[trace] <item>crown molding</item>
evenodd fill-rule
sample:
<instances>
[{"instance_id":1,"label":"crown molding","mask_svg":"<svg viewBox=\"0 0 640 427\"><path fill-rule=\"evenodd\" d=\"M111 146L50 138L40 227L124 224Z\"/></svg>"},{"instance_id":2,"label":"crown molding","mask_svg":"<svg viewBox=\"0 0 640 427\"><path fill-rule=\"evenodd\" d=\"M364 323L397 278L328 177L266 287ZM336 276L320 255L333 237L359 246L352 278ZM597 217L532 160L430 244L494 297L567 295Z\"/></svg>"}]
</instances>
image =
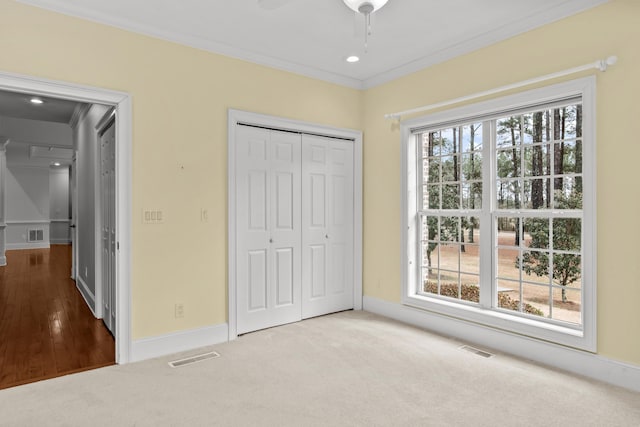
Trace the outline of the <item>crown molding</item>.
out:
<instances>
[{"instance_id":1,"label":"crown molding","mask_svg":"<svg viewBox=\"0 0 640 427\"><path fill-rule=\"evenodd\" d=\"M532 30L582 12L610 1L611 0L590 0L580 3L580 7L576 7L579 3L574 0L570 0L561 3L541 13L534 14L522 20L512 22L498 28L493 29L479 36L471 37L452 44L433 54L400 66L362 81L362 88L366 90L422 70L446 61L492 45Z\"/></svg>"},{"instance_id":2,"label":"crown molding","mask_svg":"<svg viewBox=\"0 0 640 427\"><path fill-rule=\"evenodd\" d=\"M234 47L230 45L209 40L199 37L188 36L177 32L138 23L92 10L77 3L73 6L62 0L15 0L21 3L136 33L256 64L355 89L363 90L375 87L443 62L488 46L550 23L557 21L608 2L612 0L567 0L559 2L555 7L486 32L482 35L466 37L435 53L396 67L368 78L360 79L351 77Z\"/></svg>"},{"instance_id":3,"label":"crown molding","mask_svg":"<svg viewBox=\"0 0 640 427\"><path fill-rule=\"evenodd\" d=\"M199 37L188 36L177 32L138 23L104 14L79 5L71 6L64 1L56 0L16 0L17 2L81 19L86 20L132 32L175 43L240 60L296 74L355 89L363 89L363 81L358 79L288 61L249 51Z\"/></svg>"}]
</instances>

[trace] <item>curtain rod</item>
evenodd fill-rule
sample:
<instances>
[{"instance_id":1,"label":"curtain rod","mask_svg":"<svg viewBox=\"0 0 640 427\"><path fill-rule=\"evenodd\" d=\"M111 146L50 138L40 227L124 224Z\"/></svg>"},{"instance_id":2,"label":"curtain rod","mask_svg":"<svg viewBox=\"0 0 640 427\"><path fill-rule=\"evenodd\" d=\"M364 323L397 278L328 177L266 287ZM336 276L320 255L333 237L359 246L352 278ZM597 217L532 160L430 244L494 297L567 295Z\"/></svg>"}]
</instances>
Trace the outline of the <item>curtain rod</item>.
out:
<instances>
[{"instance_id":1,"label":"curtain rod","mask_svg":"<svg viewBox=\"0 0 640 427\"><path fill-rule=\"evenodd\" d=\"M461 97L400 112L385 114L385 119L399 119L404 115L427 111L487 96L534 84L545 81L589 70L594 68L599 70L604 73L610 65L614 65L617 61L617 56L609 56L608 58L580 66L549 74L535 78L511 84Z\"/></svg>"}]
</instances>

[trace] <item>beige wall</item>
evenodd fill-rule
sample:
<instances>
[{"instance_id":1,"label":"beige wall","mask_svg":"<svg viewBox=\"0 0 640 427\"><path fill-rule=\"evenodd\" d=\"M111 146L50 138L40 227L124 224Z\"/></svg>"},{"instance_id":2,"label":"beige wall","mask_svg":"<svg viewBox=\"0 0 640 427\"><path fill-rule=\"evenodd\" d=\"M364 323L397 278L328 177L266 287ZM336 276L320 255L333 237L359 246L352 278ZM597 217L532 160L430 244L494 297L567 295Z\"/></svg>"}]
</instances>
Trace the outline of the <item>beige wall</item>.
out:
<instances>
[{"instance_id":1,"label":"beige wall","mask_svg":"<svg viewBox=\"0 0 640 427\"><path fill-rule=\"evenodd\" d=\"M361 92L275 70L26 6L12 1L0 0L0 70L129 92L133 100L133 159L132 292L133 296L132 323L133 339L226 322L227 295L226 291L227 109L234 108L348 128L361 129ZM159 208L165 211L165 223L161 225L141 225L142 208ZM185 318L174 319L174 302L184 302ZM200 223L200 208L209 209L209 223Z\"/></svg>"},{"instance_id":2,"label":"beige wall","mask_svg":"<svg viewBox=\"0 0 640 427\"><path fill-rule=\"evenodd\" d=\"M632 184L640 153L634 125L640 110L634 101L640 91L640 24L640 1L626 0L617 1L364 92L360 92L40 10L5 0L0 0L0 70L14 72L125 91L133 95L133 337L138 338L226 322L226 111L229 107L338 126L365 129L364 279L365 295L396 302L400 300L400 154L398 125L383 119L383 114L464 95L586 63L616 53L620 63L598 77L598 322L599 354L640 365L640 342L637 338L640 321L640 263L636 259L636 242L640 242L640 228L636 225L640 204ZM144 226L136 220L142 208L159 208L165 210L165 225ZM185 303L185 319L173 319L173 304L177 301ZM201 207L209 209L210 223L199 223Z\"/></svg>"},{"instance_id":3,"label":"beige wall","mask_svg":"<svg viewBox=\"0 0 640 427\"><path fill-rule=\"evenodd\" d=\"M400 302L400 150L398 125L381 117L385 114L470 94L580 65L615 54L619 56L619 63L597 78L597 208L598 352L602 355L640 365L640 273L638 255L640 229L637 225L640 208L636 175L640 165L640 148L638 127L640 84L640 2L635 0L617 0L608 4L411 75L365 92L365 148L364 152L365 188L364 212L365 220L364 279L365 295L395 302Z\"/></svg>"}]
</instances>

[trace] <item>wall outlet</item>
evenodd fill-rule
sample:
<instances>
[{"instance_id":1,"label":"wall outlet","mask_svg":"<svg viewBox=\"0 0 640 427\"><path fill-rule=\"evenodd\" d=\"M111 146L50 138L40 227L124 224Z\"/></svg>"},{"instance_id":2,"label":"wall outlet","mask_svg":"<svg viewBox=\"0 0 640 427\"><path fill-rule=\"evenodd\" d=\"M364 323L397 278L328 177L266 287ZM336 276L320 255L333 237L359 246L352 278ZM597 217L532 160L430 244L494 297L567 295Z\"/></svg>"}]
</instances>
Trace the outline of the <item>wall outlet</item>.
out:
<instances>
[{"instance_id":1,"label":"wall outlet","mask_svg":"<svg viewBox=\"0 0 640 427\"><path fill-rule=\"evenodd\" d=\"M176 303L174 309L175 318L184 318L184 304L182 303Z\"/></svg>"},{"instance_id":2,"label":"wall outlet","mask_svg":"<svg viewBox=\"0 0 640 427\"><path fill-rule=\"evenodd\" d=\"M88 278L88 268L89 267L85 266L84 275L85 279Z\"/></svg>"},{"instance_id":3,"label":"wall outlet","mask_svg":"<svg viewBox=\"0 0 640 427\"><path fill-rule=\"evenodd\" d=\"M209 219L208 210L209 209L203 208L201 210L201 222L205 222L204 223L208 222Z\"/></svg>"}]
</instances>

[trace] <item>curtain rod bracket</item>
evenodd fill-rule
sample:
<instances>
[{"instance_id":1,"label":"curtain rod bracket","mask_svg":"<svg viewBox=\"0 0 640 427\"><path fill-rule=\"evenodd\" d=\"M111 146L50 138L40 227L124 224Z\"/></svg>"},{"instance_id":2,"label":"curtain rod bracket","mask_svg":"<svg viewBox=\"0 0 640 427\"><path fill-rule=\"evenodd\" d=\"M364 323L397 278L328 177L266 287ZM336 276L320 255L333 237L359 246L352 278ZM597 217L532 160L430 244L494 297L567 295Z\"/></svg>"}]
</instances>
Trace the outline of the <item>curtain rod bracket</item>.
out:
<instances>
[{"instance_id":1,"label":"curtain rod bracket","mask_svg":"<svg viewBox=\"0 0 640 427\"><path fill-rule=\"evenodd\" d=\"M617 63L617 56L610 56L604 60L600 60L596 62L595 67L596 68L600 70L601 72L605 72L609 66L613 65Z\"/></svg>"}]
</instances>

